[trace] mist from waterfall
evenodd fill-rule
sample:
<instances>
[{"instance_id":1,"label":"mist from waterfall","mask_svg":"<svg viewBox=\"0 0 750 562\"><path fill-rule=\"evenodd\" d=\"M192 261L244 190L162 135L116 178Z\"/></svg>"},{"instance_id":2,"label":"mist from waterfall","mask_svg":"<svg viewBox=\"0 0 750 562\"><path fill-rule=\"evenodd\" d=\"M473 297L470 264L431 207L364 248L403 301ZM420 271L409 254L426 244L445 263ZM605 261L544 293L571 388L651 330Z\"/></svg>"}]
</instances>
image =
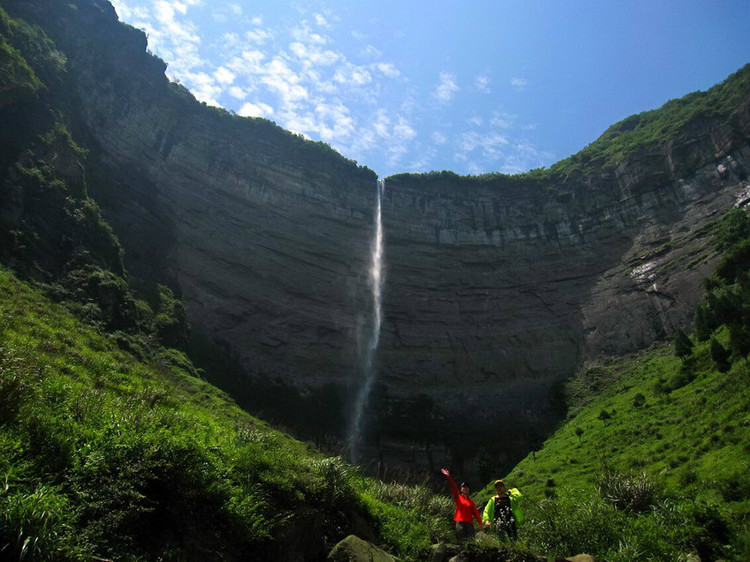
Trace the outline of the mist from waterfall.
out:
<instances>
[{"instance_id":1,"label":"mist from waterfall","mask_svg":"<svg viewBox=\"0 0 750 562\"><path fill-rule=\"evenodd\" d=\"M366 340L366 345L360 348L361 380L354 403L352 419L347 442L348 454L350 462L357 462L359 442L361 438L363 417L370 393L377 374L375 366L375 356L378 348L382 318L382 289L384 278L383 255L383 234L381 210L383 193L385 188L385 183L384 179L377 179L377 201L375 215L375 232L371 247L371 259L369 273L369 279L371 290L371 313Z\"/></svg>"}]
</instances>

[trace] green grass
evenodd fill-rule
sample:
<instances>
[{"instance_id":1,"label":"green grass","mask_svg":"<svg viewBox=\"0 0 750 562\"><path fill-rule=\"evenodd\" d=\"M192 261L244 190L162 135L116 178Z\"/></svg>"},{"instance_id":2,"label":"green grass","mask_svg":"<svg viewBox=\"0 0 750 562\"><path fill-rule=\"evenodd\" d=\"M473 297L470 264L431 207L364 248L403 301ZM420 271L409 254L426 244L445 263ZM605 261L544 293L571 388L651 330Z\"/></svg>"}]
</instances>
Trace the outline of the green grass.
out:
<instances>
[{"instance_id":1,"label":"green grass","mask_svg":"<svg viewBox=\"0 0 750 562\"><path fill-rule=\"evenodd\" d=\"M583 401L584 406L573 406L573 414L534 457L527 458L514 469L513 476L538 493L543 492L548 478L571 487L592 486L597 473L605 466L627 471L642 470L661 477L670 489L704 493L721 488L722 475L730 473L742 474L750 469L750 453L744 445L750 442L750 390L747 384L750 372L745 361L736 362L728 373L718 373L710 359L708 343L702 343L694 351L696 358L693 372L685 379L682 361L674 356L671 345L662 344L632 357L611 360L588 371L599 370L604 378L610 373L616 373L604 392L587 398L581 390L583 375L569 384L574 398ZM686 382L670 392L664 392L660 385L671 381ZM696 471L697 481L683 485L685 471Z\"/></svg>"},{"instance_id":2,"label":"green grass","mask_svg":"<svg viewBox=\"0 0 750 562\"><path fill-rule=\"evenodd\" d=\"M694 372L685 378L683 362L673 355L672 345L662 344L628 357L612 358L582 370L568 385L569 417L542 447L515 467L505 480L523 491L527 521L521 528L522 545L534 552L554 556L569 556L586 551L606 560L676 560L693 553L707 559L745 560L747 556L748 516L750 509L750 370L744 359L737 360L726 374L716 370L710 355L709 342L696 345L690 365ZM491 495L489 486L479 495L483 500ZM726 340L726 329L717 335Z\"/></svg>"},{"instance_id":3,"label":"green grass","mask_svg":"<svg viewBox=\"0 0 750 562\"><path fill-rule=\"evenodd\" d=\"M6 556L27 559L79 560L91 555L121 560L186 559L242 559L255 556L275 557L286 548L322 553L351 531L364 534L388 550L411 560L422 557L433 541L450 537L451 502L422 488L375 483L338 458L329 458L243 412L225 394L190 373L189 361L174 350L162 350L146 363L116 345L118 340L83 324L63 307L52 303L42 294L0 268L0 522L0 551ZM297 544L307 534L313 533L307 544Z\"/></svg>"},{"instance_id":4,"label":"green grass","mask_svg":"<svg viewBox=\"0 0 750 562\"><path fill-rule=\"evenodd\" d=\"M506 480L524 492L529 515L524 534L526 543L537 552L565 556L587 551L606 560L676 560L695 553L703 559L747 560L750 556L750 369L748 364L750 312L750 261L747 257L750 240L750 214L734 209L710 227L715 240L705 250L723 252L715 274L706 280L706 296L697 309L695 337L678 332L677 342L663 342L629 356L602 358L582 368L566 385L567 418L539 449L512 469ZM480 494L483 499L492 495L489 487Z\"/></svg>"},{"instance_id":5,"label":"green grass","mask_svg":"<svg viewBox=\"0 0 750 562\"><path fill-rule=\"evenodd\" d=\"M572 555L585 550L609 560L626 560L641 557L667 560L693 552L742 560L749 554L741 538L747 534L750 494L750 368L745 359L736 360L728 372L719 373L711 359L709 342L697 343L688 366L674 356L672 345L660 344L632 356L610 359L584 369L568 386L571 409L568 420L545 442L542 448L519 463L506 479L524 492L530 516L525 533L532 547L549 554ZM717 337L726 344L727 329L719 330ZM640 510L633 507L640 500Z\"/></svg>"}]
</instances>

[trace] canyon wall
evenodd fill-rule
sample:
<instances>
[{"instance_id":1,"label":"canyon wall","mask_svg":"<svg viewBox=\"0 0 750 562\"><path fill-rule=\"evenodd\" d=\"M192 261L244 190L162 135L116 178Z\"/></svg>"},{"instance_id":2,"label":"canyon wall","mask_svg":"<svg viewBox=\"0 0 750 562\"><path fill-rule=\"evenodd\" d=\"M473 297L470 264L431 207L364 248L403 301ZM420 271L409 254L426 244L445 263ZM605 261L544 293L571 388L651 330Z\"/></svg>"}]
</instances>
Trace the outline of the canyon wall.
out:
<instances>
[{"instance_id":1,"label":"canyon wall","mask_svg":"<svg viewBox=\"0 0 750 562\"><path fill-rule=\"evenodd\" d=\"M707 226L746 194L750 164L750 100L747 89L729 113L691 118L675 135L632 151L617 165L590 164L567 174L553 169L515 178L498 175L468 178L449 173L388 177L383 202L386 272L383 327L377 359L379 376L367 411L367 457L419 468L469 459L482 446L498 465L527 453L559 417L559 384L589 359L641 348L687 325L715 259ZM337 440L345 431L350 399L358 380L360 333L370 311L367 274L376 190L376 175L321 144L309 142L264 120L241 118L196 102L181 86L167 82L164 63L148 53L144 33L119 23L110 4L101 0L75 2L2 0L2 5L13 15L40 25L67 57L66 81L44 102L64 108L78 141L89 149L89 192L97 199L125 249L125 264L136 284L167 283L184 299L195 334L207 345L232 358L206 375L255 412L287 425L299 435Z\"/></svg>"}]
</instances>

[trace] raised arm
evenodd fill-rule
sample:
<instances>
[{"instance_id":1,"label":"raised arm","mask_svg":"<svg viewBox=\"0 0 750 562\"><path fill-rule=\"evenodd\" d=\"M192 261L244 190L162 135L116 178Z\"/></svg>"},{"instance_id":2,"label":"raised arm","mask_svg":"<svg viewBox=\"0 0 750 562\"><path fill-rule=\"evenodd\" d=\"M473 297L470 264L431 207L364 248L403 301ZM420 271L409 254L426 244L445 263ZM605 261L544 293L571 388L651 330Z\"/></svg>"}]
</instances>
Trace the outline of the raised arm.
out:
<instances>
[{"instance_id":1,"label":"raised arm","mask_svg":"<svg viewBox=\"0 0 750 562\"><path fill-rule=\"evenodd\" d=\"M448 469L444 468L440 472L445 475L451 488L451 491L454 501L458 502L459 492L457 486L450 473Z\"/></svg>"}]
</instances>

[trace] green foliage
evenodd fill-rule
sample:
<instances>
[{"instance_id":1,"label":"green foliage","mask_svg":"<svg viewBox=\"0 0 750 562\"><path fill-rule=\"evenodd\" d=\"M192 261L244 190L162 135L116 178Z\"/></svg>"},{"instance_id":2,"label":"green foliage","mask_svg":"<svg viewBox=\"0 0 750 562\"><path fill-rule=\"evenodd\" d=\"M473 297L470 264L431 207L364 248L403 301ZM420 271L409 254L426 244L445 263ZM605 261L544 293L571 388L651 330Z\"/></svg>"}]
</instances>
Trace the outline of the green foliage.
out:
<instances>
[{"instance_id":1,"label":"green foliage","mask_svg":"<svg viewBox=\"0 0 750 562\"><path fill-rule=\"evenodd\" d=\"M431 541L453 537L450 523L452 503L449 497L436 496L425 487L375 483L339 458L327 458L244 413L222 393L194 376L197 372L183 352L160 347L153 338L134 335L109 336L86 325L0 268L0 552L15 559L77 559L92 557L129 560L184 559L275 559L301 552L322 554L341 538L355 531L371 535L382 547L406 559L419 559L426 553ZM94 270L97 280L119 286L119 281ZM139 346L143 356L132 355L129 346Z\"/></svg>"},{"instance_id":2,"label":"green foliage","mask_svg":"<svg viewBox=\"0 0 750 562\"><path fill-rule=\"evenodd\" d=\"M70 509L66 497L53 488L41 485L27 492L6 479L4 487L0 488L0 553L4 559L51 561L72 554L69 544L70 540Z\"/></svg>"},{"instance_id":3,"label":"green foliage","mask_svg":"<svg viewBox=\"0 0 750 562\"><path fill-rule=\"evenodd\" d=\"M714 332L724 325L728 327L730 334L729 343L730 351L737 357L745 357L750 350L750 255L750 217L745 210L734 209L721 218L714 227L716 246L723 252L715 273L706 280L706 295L697 308L695 314L695 332L699 340L704 341L709 340ZM727 370L731 362L728 353L712 342L713 358L722 369Z\"/></svg>"},{"instance_id":4,"label":"green foliage","mask_svg":"<svg viewBox=\"0 0 750 562\"><path fill-rule=\"evenodd\" d=\"M715 232L715 244L718 250L723 251L732 247L739 241L750 239L750 217L746 211L735 208L727 212L717 225Z\"/></svg>"},{"instance_id":5,"label":"green foliage","mask_svg":"<svg viewBox=\"0 0 750 562\"><path fill-rule=\"evenodd\" d=\"M673 346L664 344L628 357L613 358L598 367L599 392L586 395L569 393L573 405L569 420L532 456L525 458L508 476L528 499L527 520L519 531L533 551L544 554L568 556L585 551L605 560L655 559L664 560L684 559L690 553L709 559L745 560L742 534L750 508L750 448L750 426L746 424L750 401L750 368L745 361L734 361L726 373L719 372L711 356L710 342L695 342L692 356L684 362L674 356ZM730 332L723 327L712 336L726 348ZM618 412L604 423L598 418L602 412ZM590 366L584 380L592 381ZM574 388L586 386L579 380Z\"/></svg>"},{"instance_id":6,"label":"green foliage","mask_svg":"<svg viewBox=\"0 0 750 562\"><path fill-rule=\"evenodd\" d=\"M0 107L23 99L34 94L44 86L18 51L8 44L3 37L0 37Z\"/></svg>"},{"instance_id":7,"label":"green foliage","mask_svg":"<svg viewBox=\"0 0 750 562\"><path fill-rule=\"evenodd\" d=\"M678 329L675 338L674 349L675 355L683 360L691 355L693 350L693 343L687 334L682 329Z\"/></svg>"},{"instance_id":8,"label":"green foliage","mask_svg":"<svg viewBox=\"0 0 750 562\"><path fill-rule=\"evenodd\" d=\"M538 562L538 557L518 544L509 544L488 538L485 534L480 534L476 541L467 544L462 554L462 559L468 562Z\"/></svg>"},{"instance_id":9,"label":"green foliage","mask_svg":"<svg viewBox=\"0 0 750 562\"><path fill-rule=\"evenodd\" d=\"M577 154L556 164L550 168L549 173L558 177L573 173L588 173L594 165L600 169L613 168L626 161L633 155L646 152L656 144L679 138L690 138L690 125L697 121L710 119L729 120L731 114L750 90L750 65L746 65L723 82L704 92L696 92L675 100L671 100L659 109L631 116L607 129L596 141Z\"/></svg>"},{"instance_id":10,"label":"green foliage","mask_svg":"<svg viewBox=\"0 0 750 562\"><path fill-rule=\"evenodd\" d=\"M645 395L639 392L633 398L633 406L637 408L644 406L646 403L646 399Z\"/></svg>"},{"instance_id":11,"label":"green foliage","mask_svg":"<svg viewBox=\"0 0 750 562\"><path fill-rule=\"evenodd\" d=\"M692 553L697 554L703 559L712 560L728 552L726 545L729 529L726 519L715 507L703 502L665 500L651 504L649 509L639 513L628 514L599 497L579 492L573 494L567 493L554 500L542 500L529 508L529 520L523 527L524 542L535 551L558 557L584 552L593 554L601 559L625 561L645 559L656 560L680 560Z\"/></svg>"},{"instance_id":12,"label":"green foliage","mask_svg":"<svg viewBox=\"0 0 750 562\"><path fill-rule=\"evenodd\" d=\"M657 498L657 491L655 481L644 472L636 475L630 475L615 470L605 469L604 473L597 480L596 488L601 498L619 510L634 512L643 512L652 508Z\"/></svg>"},{"instance_id":13,"label":"green foliage","mask_svg":"<svg viewBox=\"0 0 750 562\"><path fill-rule=\"evenodd\" d=\"M154 321L154 329L161 342L165 345L175 347L184 348L187 344L189 329L186 312L182 301L176 298L173 292L169 287L161 284L157 286L159 300Z\"/></svg>"},{"instance_id":14,"label":"green foliage","mask_svg":"<svg viewBox=\"0 0 750 562\"><path fill-rule=\"evenodd\" d=\"M33 26L22 20L10 17L6 11L0 8L0 32L8 42L21 54L28 65L48 87L58 82L60 75L64 72L67 62L67 58L55 45L38 26ZM40 81L39 86L43 86Z\"/></svg>"},{"instance_id":15,"label":"green foliage","mask_svg":"<svg viewBox=\"0 0 750 562\"><path fill-rule=\"evenodd\" d=\"M716 338L711 338L710 343L710 350L711 356L718 370L723 373L727 372L731 366L730 360L730 351L723 346Z\"/></svg>"}]
</instances>

